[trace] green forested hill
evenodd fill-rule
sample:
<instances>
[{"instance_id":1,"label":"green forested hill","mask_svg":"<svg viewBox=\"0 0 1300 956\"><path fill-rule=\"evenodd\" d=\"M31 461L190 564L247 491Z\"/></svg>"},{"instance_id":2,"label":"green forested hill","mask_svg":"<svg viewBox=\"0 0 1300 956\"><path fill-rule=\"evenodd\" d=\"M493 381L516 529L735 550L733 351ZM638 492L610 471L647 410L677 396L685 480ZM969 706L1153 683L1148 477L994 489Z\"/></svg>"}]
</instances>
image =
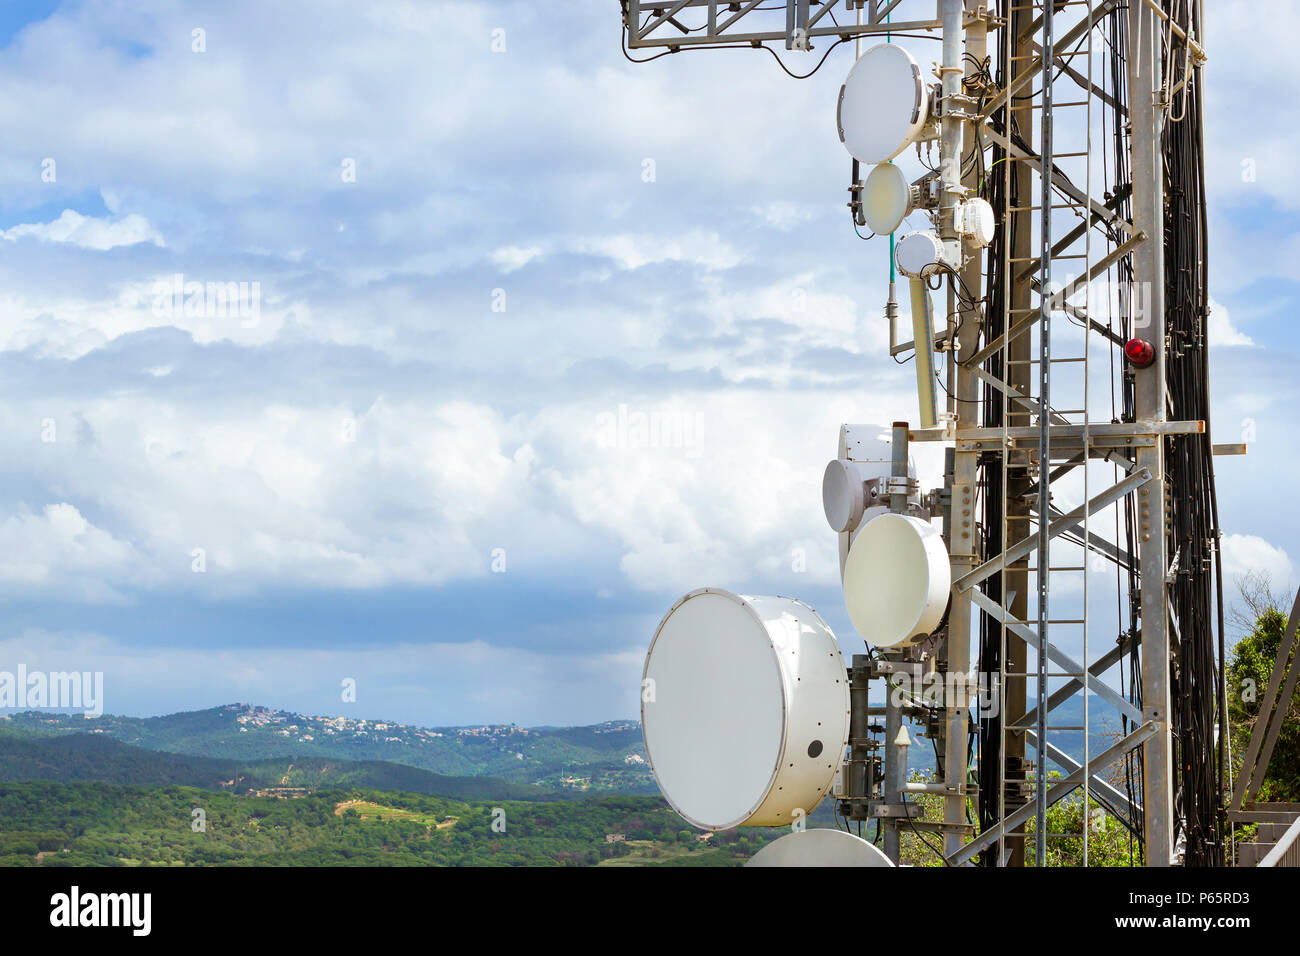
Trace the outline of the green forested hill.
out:
<instances>
[{"instance_id":1,"label":"green forested hill","mask_svg":"<svg viewBox=\"0 0 1300 956\"><path fill-rule=\"evenodd\" d=\"M236 766L233 762L196 757L160 753L130 746L100 735L78 734L56 737L0 726L0 781L40 780L77 780L160 785L179 783L215 789L231 778Z\"/></svg>"},{"instance_id":2,"label":"green forested hill","mask_svg":"<svg viewBox=\"0 0 1300 956\"><path fill-rule=\"evenodd\" d=\"M645 759L639 727L633 720L576 728L522 728L512 725L447 728L422 728L385 721L343 717L314 717L243 704L149 718L104 715L98 718L35 712L16 714L0 725L58 735L91 731L137 747L191 756L251 762L269 758L321 758L356 761L383 761L415 767L448 776L492 776L513 782L592 792L656 793Z\"/></svg>"},{"instance_id":3,"label":"green forested hill","mask_svg":"<svg viewBox=\"0 0 1300 956\"><path fill-rule=\"evenodd\" d=\"M158 786L181 785L241 794L274 788L322 788L359 787L472 799L556 800L561 794L544 788L487 777L450 777L413 767L379 761L352 761L315 757L301 758L283 757L244 762L155 751L129 745L102 734L47 735L0 725L0 781L11 782L37 780Z\"/></svg>"},{"instance_id":4,"label":"green forested hill","mask_svg":"<svg viewBox=\"0 0 1300 956\"><path fill-rule=\"evenodd\" d=\"M132 746L103 733L71 733L87 725L70 721L67 729L41 733L0 721L0 866L268 865L737 865L787 830L739 830L705 837L682 821L659 796L582 794L576 800L538 786L482 777L448 777L403 764L318 757L275 757L244 761L173 753ZM565 740L563 731L541 737L538 760L553 748L586 747L584 728L576 730L576 742ZM810 825L834 826L828 801L810 818ZM195 809L202 810L202 828L195 830Z\"/></svg>"},{"instance_id":5,"label":"green forested hill","mask_svg":"<svg viewBox=\"0 0 1300 956\"><path fill-rule=\"evenodd\" d=\"M131 787L84 783L31 782L0 784L0 866L173 865L531 865L656 864L737 865L786 830L737 830L700 840L658 797L606 796L573 802L466 801L417 794L355 790L322 791L295 799L244 796L186 787ZM195 832L195 809L203 810L203 830Z\"/></svg>"}]
</instances>

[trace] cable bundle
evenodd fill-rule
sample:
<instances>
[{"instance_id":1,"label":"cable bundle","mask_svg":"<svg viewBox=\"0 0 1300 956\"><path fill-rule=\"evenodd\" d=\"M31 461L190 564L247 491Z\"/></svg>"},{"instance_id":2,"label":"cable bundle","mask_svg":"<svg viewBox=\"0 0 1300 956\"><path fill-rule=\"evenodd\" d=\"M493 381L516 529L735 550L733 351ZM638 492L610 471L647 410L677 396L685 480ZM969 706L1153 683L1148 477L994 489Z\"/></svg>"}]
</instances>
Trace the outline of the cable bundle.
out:
<instances>
[{"instance_id":1,"label":"cable bundle","mask_svg":"<svg viewBox=\"0 0 1300 956\"><path fill-rule=\"evenodd\" d=\"M1219 532L1209 427L1207 237L1200 68L1189 66L1190 51L1171 30L1165 65L1166 77L1187 79L1171 108L1162 143L1166 198L1164 230L1165 256L1165 367L1171 417L1178 420L1205 420L1205 433L1166 438L1167 544L1171 575L1167 593L1175 627L1171 635L1171 724L1174 752L1175 839L1184 845L1184 863L1190 866L1221 866L1224 862L1220 811L1224 734L1215 735L1225 710L1219 671L1223 643L1221 569L1216 558ZM1194 36L1195 6L1178 0L1165 0L1166 12ZM1215 636L1216 607L1218 619L1218 657Z\"/></svg>"}]
</instances>

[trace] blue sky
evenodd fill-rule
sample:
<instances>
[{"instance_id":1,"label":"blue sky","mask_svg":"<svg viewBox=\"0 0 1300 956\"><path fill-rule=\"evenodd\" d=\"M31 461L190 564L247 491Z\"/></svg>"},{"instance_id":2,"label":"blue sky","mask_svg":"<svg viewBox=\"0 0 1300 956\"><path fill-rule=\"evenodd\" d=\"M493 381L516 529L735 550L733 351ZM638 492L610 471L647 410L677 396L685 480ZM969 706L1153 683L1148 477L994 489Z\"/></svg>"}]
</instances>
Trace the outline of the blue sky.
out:
<instances>
[{"instance_id":1,"label":"blue sky","mask_svg":"<svg viewBox=\"0 0 1300 956\"><path fill-rule=\"evenodd\" d=\"M0 13L0 477L0 668L104 670L107 711L148 715L243 700L317 713L348 712L416 723L584 723L635 715L642 655L660 615L694 586L798 595L818 607L853 650L818 488L842 421L891 421L912 411L912 375L883 352L884 244L859 242L844 220L848 160L834 133L834 100L851 55L841 47L812 81L792 81L765 55L732 50L629 64L619 51L618 3L398 2L108 2L6 3ZM1223 2L1211 8L1207 166L1212 211L1213 395L1218 440L1251 432L1249 457L1218 460L1230 575L1257 567L1293 584L1300 520L1285 503L1296 480L1295 265L1300 256L1300 198L1293 185L1300 130L1294 76L1244 65L1287 60L1293 30L1249 31L1249 4ZM188 282L257 285L258 316L165 314L155 288L178 273ZM677 429L669 447L636 447L638 415ZM340 680L358 680L357 704L339 703ZM1275 16L1300 27L1300 8L1285 6ZM908 44L924 64L935 44Z\"/></svg>"}]
</instances>

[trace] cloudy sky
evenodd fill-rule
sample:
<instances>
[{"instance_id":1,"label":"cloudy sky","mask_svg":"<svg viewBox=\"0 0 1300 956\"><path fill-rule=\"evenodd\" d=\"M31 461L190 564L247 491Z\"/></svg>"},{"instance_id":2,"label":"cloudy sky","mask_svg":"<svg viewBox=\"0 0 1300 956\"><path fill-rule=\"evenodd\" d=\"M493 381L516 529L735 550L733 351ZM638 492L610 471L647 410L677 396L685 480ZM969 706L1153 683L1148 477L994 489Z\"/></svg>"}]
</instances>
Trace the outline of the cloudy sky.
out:
<instances>
[{"instance_id":1,"label":"cloudy sky","mask_svg":"<svg viewBox=\"0 0 1300 956\"><path fill-rule=\"evenodd\" d=\"M843 210L848 161L834 130L834 98L852 54L842 46L812 80L796 83L763 53L729 51L626 62L616 1L508 2L63 0L0 6L0 561L0 668L103 670L107 711L148 715L238 701L422 723L586 723L635 715L642 655L659 618L682 592L703 585L801 596L849 635L818 487L841 422L907 418L915 402L911 373L883 352L884 243L858 241ZM1293 584L1300 516L1287 502L1297 474L1295 340L1300 203L1294 177L1300 130L1294 76L1246 65L1287 61L1300 20L1297 4L1278 5L1276 30L1251 30L1250 3L1211 4L1208 118L1216 439L1252 441L1248 459L1218 459L1230 575L1255 567ZM191 309L172 287L233 288L237 301ZM653 419L666 439L646 448L638 424ZM343 679L357 680L357 703L339 703ZM925 64L938 44L908 42Z\"/></svg>"}]
</instances>

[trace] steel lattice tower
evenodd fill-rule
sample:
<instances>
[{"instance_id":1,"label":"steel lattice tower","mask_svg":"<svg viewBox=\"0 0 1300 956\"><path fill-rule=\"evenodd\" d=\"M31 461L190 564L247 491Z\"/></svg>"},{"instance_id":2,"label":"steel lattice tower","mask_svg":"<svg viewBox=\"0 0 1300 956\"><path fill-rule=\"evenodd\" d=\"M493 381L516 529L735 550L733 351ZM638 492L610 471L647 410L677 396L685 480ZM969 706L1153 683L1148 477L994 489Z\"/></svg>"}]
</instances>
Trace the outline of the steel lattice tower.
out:
<instances>
[{"instance_id":1,"label":"steel lattice tower","mask_svg":"<svg viewBox=\"0 0 1300 956\"><path fill-rule=\"evenodd\" d=\"M1203 176L1199 174L1204 29L1197 0L871 0L748 2L622 0L626 47L659 52L764 44L816 62L832 43L928 36L943 41L932 91L936 124L923 149L937 151L937 199L929 210L938 237L961 251L942 283L943 310L934 333L946 406L931 427L925 423L923 380L921 426L903 429L900 442L944 442L947 456L943 486L928 498L942 516L953 585L946 619L924 651L882 652L859 666L873 677L924 672L988 674L997 695L997 708L982 705L968 684L951 685L930 718L942 743L943 821L913 821L891 735L900 725L899 707L887 704L881 774L854 810L881 823L893 856L904 826L938 833L948 863L1002 866L1044 860L1049 851L1046 808L1075 792L1083 793L1083 820L1099 804L1134 831L1147 865L1223 864L1222 639L1211 624L1222 605L1207 402ZM986 198L998 218L995 240L984 250L965 241L956 221L962 200ZM1120 722L1109 744L1093 748L1092 718L1099 703ZM904 355L925 343L895 342L891 293L891 353ZM1079 727L1053 722L1065 710L1083 717ZM856 160L850 191L861 196Z\"/></svg>"}]
</instances>

